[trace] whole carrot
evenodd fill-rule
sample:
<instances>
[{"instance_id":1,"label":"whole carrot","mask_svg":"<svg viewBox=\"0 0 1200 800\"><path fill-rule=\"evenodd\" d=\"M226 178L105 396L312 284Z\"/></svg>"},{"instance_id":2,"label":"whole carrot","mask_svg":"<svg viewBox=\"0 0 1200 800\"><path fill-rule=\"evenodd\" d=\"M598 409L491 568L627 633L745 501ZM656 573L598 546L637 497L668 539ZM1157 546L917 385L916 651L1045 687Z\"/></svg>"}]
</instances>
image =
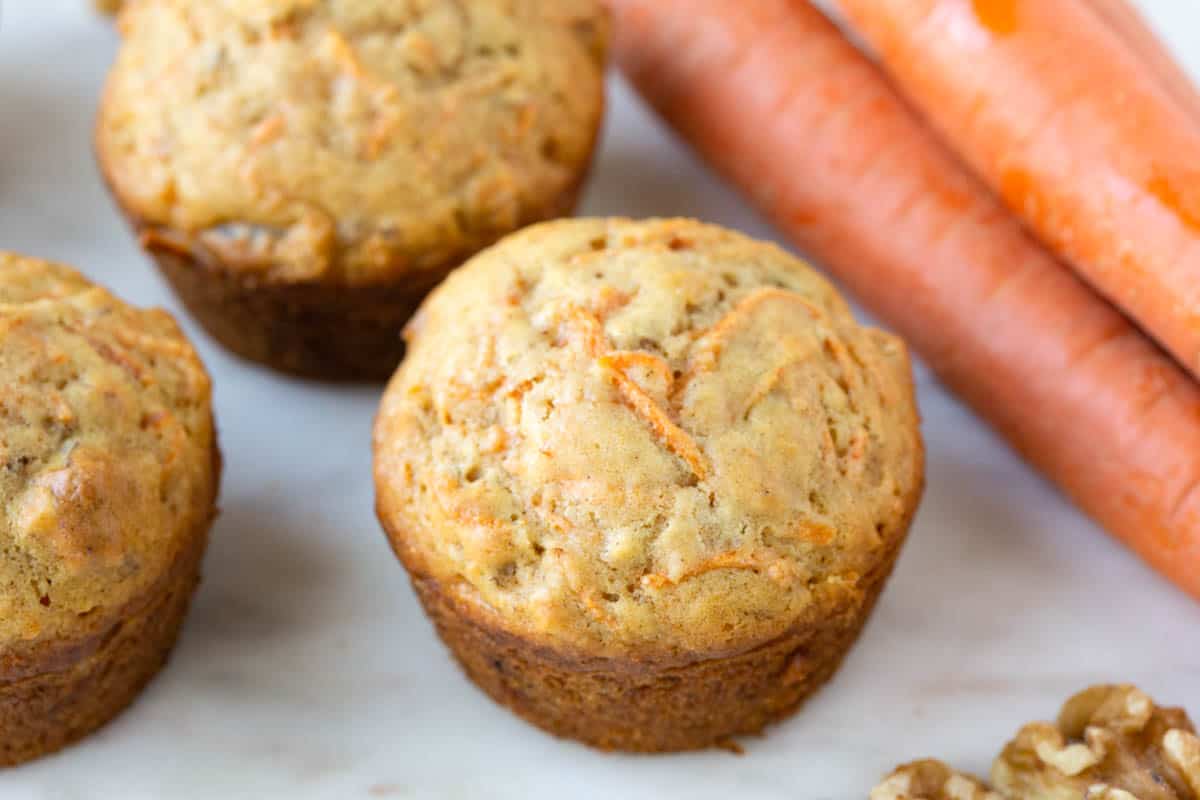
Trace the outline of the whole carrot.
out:
<instances>
[{"instance_id":1,"label":"whole carrot","mask_svg":"<svg viewBox=\"0 0 1200 800\"><path fill-rule=\"evenodd\" d=\"M785 231L918 349L942 378L1000 431L1012 445L1062 487L1081 507L1183 588L1200 598L1200 390L1175 364L1027 236L1018 222L939 145L877 71L820 13L801 0L706 0L701 14L692 0L609 0L615 13L618 59L645 96L687 140L744 191Z\"/></svg>"},{"instance_id":2,"label":"whole carrot","mask_svg":"<svg viewBox=\"0 0 1200 800\"><path fill-rule=\"evenodd\" d=\"M1165 346L1194 374L1200 374L1200 127L1157 75L1088 0L838 0L856 29L874 46L892 77L962 156L1047 245ZM1106 3L1110 20L1117 5Z\"/></svg>"}]
</instances>

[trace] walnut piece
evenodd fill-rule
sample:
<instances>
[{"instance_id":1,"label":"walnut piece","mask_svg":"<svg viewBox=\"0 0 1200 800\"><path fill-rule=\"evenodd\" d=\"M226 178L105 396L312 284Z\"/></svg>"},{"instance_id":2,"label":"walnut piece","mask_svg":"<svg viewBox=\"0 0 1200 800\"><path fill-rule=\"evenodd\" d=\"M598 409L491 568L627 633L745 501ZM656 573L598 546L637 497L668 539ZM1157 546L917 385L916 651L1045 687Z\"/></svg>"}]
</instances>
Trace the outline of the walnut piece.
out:
<instances>
[{"instance_id":1,"label":"walnut piece","mask_svg":"<svg viewBox=\"0 0 1200 800\"><path fill-rule=\"evenodd\" d=\"M1076 695L1065 703L1056 724L1036 723L1024 726L995 762L992 773L992 783L1003 796L1023 800L1200 800L1200 739L1185 712L1177 708L1158 708L1146 694L1129 685L1095 686Z\"/></svg>"},{"instance_id":2,"label":"walnut piece","mask_svg":"<svg viewBox=\"0 0 1200 800\"><path fill-rule=\"evenodd\" d=\"M940 761L926 759L899 767L870 793L870 800L1003 800L1000 795L990 791L982 782L972 777L956 772Z\"/></svg>"},{"instance_id":3,"label":"walnut piece","mask_svg":"<svg viewBox=\"0 0 1200 800\"><path fill-rule=\"evenodd\" d=\"M1114 788L1109 785L1098 784L1089 788L1083 800L1138 800L1135 796L1123 790Z\"/></svg>"}]
</instances>

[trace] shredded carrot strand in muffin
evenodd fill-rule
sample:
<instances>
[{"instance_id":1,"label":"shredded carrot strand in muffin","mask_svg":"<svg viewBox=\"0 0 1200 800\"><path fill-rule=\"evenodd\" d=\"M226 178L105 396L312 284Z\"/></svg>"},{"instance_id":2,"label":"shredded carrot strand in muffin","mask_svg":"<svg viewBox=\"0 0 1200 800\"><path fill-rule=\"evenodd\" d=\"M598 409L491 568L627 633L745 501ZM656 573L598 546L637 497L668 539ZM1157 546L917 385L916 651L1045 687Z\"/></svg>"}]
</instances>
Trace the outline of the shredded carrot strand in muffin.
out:
<instances>
[{"instance_id":1,"label":"shredded carrot strand in muffin","mask_svg":"<svg viewBox=\"0 0 1200 800\"><path fill-rule=\"evenodd\" d=\"M806 520L802 520L787 530L787 538L793 538L808 543L819 545L827 545L833 542L836 535L835 529L824 524Z\"/></svg>"},{"instance_id":2,"label":"shredded carrot strand in muffin","mask_svg":"<svg viewBox=\"0 0 1200 800\"><path fill-rule=\"evenodd\" d=\"M611 370L623 372L632 367L640 367L651 373L657 374L669 391L674 381L672 370L668 362L664 359L653 354L637 351L614 351L599 358L599 362L601 366Z\"/></svg>"},{"instance_id":3,"label":"shredded carrot strand in muffin","mask_svg":"<svg viewBox=\"0 0 1200 800\"><path fill-rule=\"evenodd\" d=\"M255 125L251 132L250 137L251 144L255 146L261 146L269 143L279 138L286 129L286 118L280 114L273 114Z\"/></svg>"},{"instance_id":4,"label":"shredded carrot strand in muffin","mask_svg":"<svg viewBox=\"0 0 1200 800\"><path fill-rule=\"evenodd\" d=\"M119 351L100 339L85 328L63 323L62 327L88 342L95 352L103 358L126 372L136 381L144 385L149 385L153 382L148 377L143 365L134 360L126 354Z\"/></svg>"},{"instance_id":5,"label":"shredded carrot strand in muffin","mask_svg":"<svg viewBox=\"0 0 1200 800\"><path fill-rule=\"evenodd\" d=\"M711 338L718 341L722 339L755 309L767 302L777 300L797 304L816 321L824 316L824 311L801 295L796 292L776 287L763 287L753 291L735 305L725 316L709 329L700 335L704 338Z\"/></svg>"},{"instance_id":6,"label":"shredded carrot strand in muffin","mask_svg":"<svg viewBox=\"0 0 1200 800\"><path fill-rule=\"evenodd\" d=\"M727 340L731 338L733 331L749 318L751 313L765 302L779 300L797 304L814 319L819 319L826 315L824 311L798 293L776 287L764 287L751 292L711 327L696 333L698 342L688 368L675 384L672 393L672 402L676 403L690 382L699 375L714 370ZM768 395L789 365L785 364L764 378L752 393L751 397L743 411L743 417L747 416L756 404Z\"/></svg>"},{"instance_id":7,"label":"shredded carrot strand in muffin","mask_svg":"<svg viewBox=\"0 0 1200 800\"><path fill-rule=\"evenodd\" d=\"M592 305L592 310L598 321L606 320L611 314L627 305L633 298L627 293L610 286L606 286L601 288Z\"/></svg>"},{"instance_id":8,"label":"shredded carrot strand in muffin","mask_svg":"<svg viewBox=\"0 0 1200 800\"><path fill-rule=\"evenodd\" d=\"M764 565L755 559L747 559L741 556L735 551L726 551L704 561L681 575L677 580L659 573L653 573L642 576L641 583L645 586L657 589L672 587L699 576L717 570L740 570L759 571Z\"/></svg>"},{"instance_id":9,"label":"shredded carrot strand in muffin","mask_svg":"<svg viewBox=\"0 0 1200 800\"><path fill-rule=\"evenodd\" d=\"M395 85L373 73L364 65L355 48L343 35L336 31L329 31L325 36L325 45L332 60L365 90L374 93L376 99L394 98L398 92ZM383 153L396 130L400 120L392 113L380 113L376 112L375 118L362 138L359 149L364 160L371 161L378 159Z\"/></svg>"},{"instance_id":10,"label":"shredded carrot strand in muffin","mask_svg":"<svg viewBox=\"0 0 1200 800\"><path fill-rule=\"evenodd\" d=\"M649 426L653 434L668 450L686 463L699 480L704 480L709 474L709 464L696 441L669 417L667 412L643 389L624 372L627 367L635 364L646 366L667 376L668 393L674 380L668 363L651 354L614 351L607 339L598 315L571 303L562 311L562 319L567 330L611 377L624 403Z\"/></svg>"},{"instance_id":11,"label":"shredded carrot strand in muffin","mask_svg":"<svg viewBox=\"0 0 1200 800\"><path fill-rule=\"evenodd\" d=\"M618 369L610 369L610 373L625 403L648 424L653 432L668 450L687 463L699 481L705 480L709 473L708 463L695 440L669 418L667 414L639 385Z\"/></svg>"},{"instance_id":12,"label":"shredded carrot strand in muffin","mask_svg":"<svg viewBox=\"0 0 1200 800\"><path fill-rule=\"evenodd\" d=\"M325 43L331 56L345 71L356 79L363 80L370 76L359 59L352 45L337 30L330 30L325 35Z\"/></svg>"},{"instance_id":13,"label":"shredded carrot strand in muffin","mask_svg":"<svg viewBox=\"0 0 1200 800\"><path fill-rule=\"evenodd\" d=\"M581 344L584 351L590 355L597 358L601 357L609 351L610 347L600 321L596 315L574 304L570 304L562 312L562 320L567 333Z\"/></svg>"}]
</instances>

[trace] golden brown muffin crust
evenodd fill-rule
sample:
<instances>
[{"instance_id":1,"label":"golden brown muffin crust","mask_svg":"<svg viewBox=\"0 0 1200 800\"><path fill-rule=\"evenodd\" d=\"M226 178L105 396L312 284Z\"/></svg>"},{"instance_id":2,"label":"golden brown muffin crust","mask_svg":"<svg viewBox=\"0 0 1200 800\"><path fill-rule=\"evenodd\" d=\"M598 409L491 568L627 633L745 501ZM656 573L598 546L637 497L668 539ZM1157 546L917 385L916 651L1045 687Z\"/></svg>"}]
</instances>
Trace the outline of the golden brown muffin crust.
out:
<instances>
[{"instance_id":1,"label":"golden brown muffin crust","mask_svg":"<svg viewBox=\"0 0 1200 800\"><path fill-rule=\"evenodd\" d=\"M432 579L458 602L531 642L597 656L692 660L758 647L861 592L859 582L893 558L920 490L922 458L909 364L901 341L858 325L831 285L783 250L721 229L685 220L581 220L541 225L511 237L454 273L429 299L408 330L409 355L384 396L375 432L379 514L403 560L418 579Z\"/></svg>"},{"instance_id":2,"label":"golden brown muffin crust","mask_svg":"<svg viewBox=\"0 0 1200 800\"><path fill-rule=\"evenodd\" d=\"M80 624L90 629L76 639L40 640L18 652L0 651L0 767L18 764L63 748L104 724L130 704L148 681L162 668L174 644L197 582L209 521L204 519L168 573L141 597L101 619L91 614Z\"/></svg>"},{"instance_id":3,"label":"golden brown muffin crust","mask_svg":"<svg viewBox=\"0 0 1200 800\"><path fill-rule=\"evenodd\" d=\"M160 245L209 255L206 260L266 282L329 282L349 285L380 284L414 272L444 268L525 222L543 217L577 186L591 153L602 110L606 19L598 0L143 0L127 5L119 21L125 41L105 91L96 142L103 169L122 206Z\"/></svg>"},{"instance_id":4,"label":"golden brown muffin crust","mask_svg":"<svg viewBox=\"0 0 1200 800\"><path fill-rule=\"evenodd\" d=\"M215 447L209 377L168 313L133 309L64 266L0 253L0 564L0 653L7 657L93 630L93 619L105 620L158 585L207 528L216 491Z\"/></svg>"},{"instance_id":5,"label":"golden brown muffin crust","mask_svg":"<svg viewBox=\"0 0 1200 800\"><path fill-rule=\"evenodd\" d=\"M468 676L495 700L555 735L577 739L597 748L642 752L669 752L719 746L738 750L731 737L757 734L767 725L786 717L832 677L865 624L893 567L897 547L850 591L843 588L816 598L806 619L797 620L785 635L722 658L602 658L545 647L510 633L495 613L464 601L463 596L443 592L437 582L414 574L413 587L441 636ZM896 538L902 538L911 519L896 520Z\"/></svg>"}]
</instances>

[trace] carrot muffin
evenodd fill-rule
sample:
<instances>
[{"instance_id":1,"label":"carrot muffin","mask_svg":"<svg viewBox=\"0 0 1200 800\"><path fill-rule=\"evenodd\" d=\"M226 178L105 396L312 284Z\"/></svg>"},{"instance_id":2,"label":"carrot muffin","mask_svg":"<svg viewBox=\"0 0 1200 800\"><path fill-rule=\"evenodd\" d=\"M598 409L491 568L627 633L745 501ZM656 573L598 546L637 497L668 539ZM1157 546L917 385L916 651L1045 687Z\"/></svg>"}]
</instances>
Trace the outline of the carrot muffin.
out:
<instances>
[{"instance_id":1,"label":"carrot muffin","mask_svg":"<svg viewBox=\"0 0 1200 800\"><path fill-rule=\"evenodd\" d=\"M97 132L97 155L112 192L181 298L217 340L246 357L298 374L335 379L385 378L404 352L399 330L428 290L463 260L512 230L571 212L590 161L602 116L607 25L600 0L357 0L140 0L121 12L123 44L102 100Z\"/></svg>"},{"instance_id":2,"label":"carrot muffin","mask_svg":"<svg viewBox=\"0 0 1200 800\"><path fill-rule=\"evenodd\" d=\"M0 637L0 765L13 765L58 749L91 732L122 710L163 664L173 644L197 580L218 484L218 465L208 377L194 351L167 313L132 309L67 267L0 253L0 508Z\"/></svg>"},{"instance_id":3,"label":"carrot muffin","mask_svg":"<svg viewBox=\"0 0 1200 800\"><path fill-rule=\"evenodd\" d=\"M497 700L546 730L604 748L663 751L712 746L785 716L832 675L864 623L893 565L922 490L923 458L908 357L899 339L858 325L835 290L809 267L774 246L689 220L584 220L543 224L511 237L467 263L434 292L407 329L408 356L384 395L374 434L378 514L427 611L468 675Z\"/></svg>"}]
</instances>

